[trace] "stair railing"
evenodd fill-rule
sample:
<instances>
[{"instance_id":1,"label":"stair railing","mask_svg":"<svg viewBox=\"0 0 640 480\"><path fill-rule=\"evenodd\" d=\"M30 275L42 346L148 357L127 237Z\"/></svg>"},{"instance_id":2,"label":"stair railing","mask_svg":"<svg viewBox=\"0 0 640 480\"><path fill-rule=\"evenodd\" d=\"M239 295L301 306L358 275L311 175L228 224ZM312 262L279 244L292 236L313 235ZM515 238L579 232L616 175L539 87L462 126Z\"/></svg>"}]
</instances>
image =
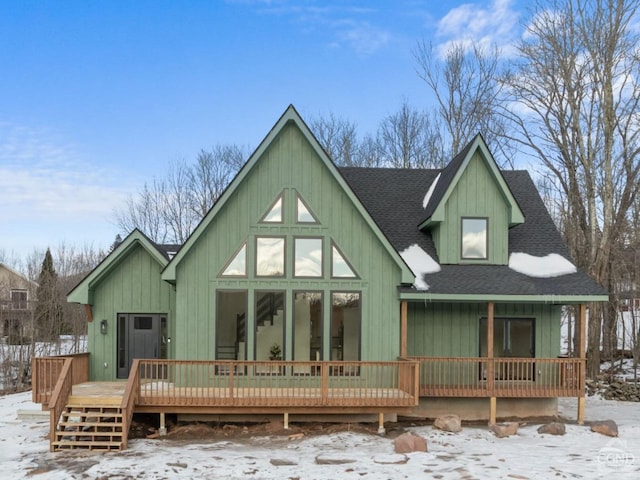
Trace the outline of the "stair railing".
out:
<instances>
[{"instance_id":1,"label":"stair railing","mask_svg":"<svg viewBox=\"0 0 640 480\"><path fill-rule=\"evenodd\" d=\"M49 402L50 418L50 451L54 451L55 434L59 420L71 394L73 383L73 371L72 366L73 362L73 358L66 358L52 394Z\"/></svg>"},{"instance_id":2,"label":"stair railing","mask_svg":"<svg viewBox=\"0 0 640 480\"><path fill-rule=\"evenodd\" d=\"M120 407L122 416L122 449L126 449L128 442L128 433L139 394L140 388L140 359L134 359L127 382Z\"/></svg>"}]
</instances>

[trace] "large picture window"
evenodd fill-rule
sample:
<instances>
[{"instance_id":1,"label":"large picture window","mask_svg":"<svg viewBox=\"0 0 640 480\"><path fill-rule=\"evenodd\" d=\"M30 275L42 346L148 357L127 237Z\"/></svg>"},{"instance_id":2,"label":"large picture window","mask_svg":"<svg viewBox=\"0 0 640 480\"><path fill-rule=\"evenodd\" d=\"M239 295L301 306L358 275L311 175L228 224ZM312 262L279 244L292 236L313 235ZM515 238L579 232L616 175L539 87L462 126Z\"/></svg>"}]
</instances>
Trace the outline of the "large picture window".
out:
<instances>
[{"instance_id":1,"label":"large picture window","mask_svg":"<svg viewBox=\"0 0 640 480\"><path fill-rule=\"evenodd\" d=\"M331 323L331 360L360 361L361 327L361 305L359 292L333 292L331 298L332 302Z\"/></svg>"},{"instance_id":2,"label":"large picture window","mask_svg":"<svg viewBox=\"0 0 640 480\"><path fill-rule=\"evenodd\" d=\"M284 339L285 305L285 291L259 291L255 293L255 360L261 361L274 360L281 360L285 358Z\"/></svg>"},{"instance_id":3,"label":"large picture window","mask_svg":"<svg viewBox=\"0 0 640 480\"><path fill-rule=\"evenodd\" d=\"M293 320L293 360L298 361L320 361L323 357L322 349L323 343L323 307L322 309L323 297L322 292L295 292L294 297ZM312 369L308 366L296 367L296 373L311 373Z\"/></svg>"},{"instance_id":4,"label":"large picture window","mask_svg":"<svg viewBox=\"0 0 640 480\"><path fill-rule=\"evenodd\" d=\"M218 290L217 295L216 340L216 359L223 360L246 360L247 321L247 291L232 291Z\"/></svg>"},{"instance_id":5,"label":"large picture window","mask_svg":"<svg viewBox=\"0 0 640 480\"><path fill-rule=\"evenodd\" d=\"M488 238L488 219L484 218L462 218L462 243L461 250L463 259L486 259L488 248L487 242Z\"/></svg>"}]
</instances>

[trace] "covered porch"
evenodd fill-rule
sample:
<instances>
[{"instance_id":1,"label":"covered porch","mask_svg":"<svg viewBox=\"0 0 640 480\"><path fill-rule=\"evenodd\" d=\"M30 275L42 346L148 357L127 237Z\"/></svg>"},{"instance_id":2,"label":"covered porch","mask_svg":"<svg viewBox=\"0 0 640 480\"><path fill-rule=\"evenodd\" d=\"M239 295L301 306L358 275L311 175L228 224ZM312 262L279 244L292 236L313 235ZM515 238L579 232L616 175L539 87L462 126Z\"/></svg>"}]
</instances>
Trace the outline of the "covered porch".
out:
<instances>
[{"instance_id":1,"label":"covered porch","mask_svg":"<svg viewBox=\"0 0 640 480\"><path fill-rule=\"evenodd\" d=\"M576 334L579 339L576 357L556 358L516 357L500 357L495 355L494 348L495 317L494 312L494 302L487 302L486 319L486 356L469 357L421 356L408 354L408 314L407 300L401 300L400 329L400 359L419 362L419 391L421 397L450 398L489 398L489 421L495 424L497 415L497 399L504 398L511 399L573 397L577 399L577 423L584 423L586 360L585 356L586 304L578 305L578 321L576 325Z\"/></svg>"}]
</instances>

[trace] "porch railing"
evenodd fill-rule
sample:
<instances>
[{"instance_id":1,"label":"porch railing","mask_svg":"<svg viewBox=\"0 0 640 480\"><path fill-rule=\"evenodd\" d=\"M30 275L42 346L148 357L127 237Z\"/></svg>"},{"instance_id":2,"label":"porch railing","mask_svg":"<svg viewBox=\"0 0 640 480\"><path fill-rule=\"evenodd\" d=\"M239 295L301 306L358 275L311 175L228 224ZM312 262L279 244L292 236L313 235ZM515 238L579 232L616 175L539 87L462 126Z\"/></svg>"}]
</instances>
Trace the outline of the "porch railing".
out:
<instances>
[{"instance_id":1,"label":"porch railing","mask_svg":"<svg viewBox=\"0 0 640 480\"><path fill-rule=\"evenodd\" d=\"M74 354L62 356L40 357L33 357L32 362L32 402L39 403L46 407L49 403L53 391L59 378L66 359L72 359L70 374L72 384L78 384L89 380L89 353Z\"/></svg>"},{"instance_id":2,"label":"porch railing","mask_svg":"<svg viewBox=\"0 0 640 480\"><path fill-rule=\"evenodd\" d=\"M542 398L565 397L578 397L584 395L584 385L582 372L585 367L585 360L578 358L495 358L491 359L484 357L419 357L414 356L406 358L420 363L420 396L441 397L538 397Z\"/></svg>"},{"instance_id":3,"label":"porch railing","mask_svg":"<svg viewBox=\"0 0 640 480\"><path fill-rule=\"evenodd\" d=\"M410 407L418 404L418 363L405 361L385 362L361 362L227 361L140 360L135 372L131 373L129 380L137 376L137 405L144 406L217 407L268 407L285 408L318 407Z\"/></svg>"}]
</instances>

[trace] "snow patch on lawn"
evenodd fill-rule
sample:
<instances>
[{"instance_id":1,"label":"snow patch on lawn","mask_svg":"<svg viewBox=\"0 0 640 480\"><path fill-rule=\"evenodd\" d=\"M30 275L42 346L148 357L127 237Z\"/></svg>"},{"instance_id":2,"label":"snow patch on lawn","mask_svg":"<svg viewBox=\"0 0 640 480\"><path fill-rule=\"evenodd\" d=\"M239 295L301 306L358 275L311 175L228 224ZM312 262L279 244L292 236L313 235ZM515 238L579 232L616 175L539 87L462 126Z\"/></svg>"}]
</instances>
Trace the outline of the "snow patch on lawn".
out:
<instances>
[{"instance_id":1,"label":"snow patch on lawn","mask_svg":"<svg viewBox=\"0 0 640 480\"><path fill-rule=\"evenodd\" d=\"M423 275L426 274L439 272L441 269L440 265L427 253L422 248L416 244L414 244L399 253L401 256L415 275L416 276L414 286L420 290L428 290L429 288L428 284L424 281Z\"/></svg>"},{"instance_id":2,"label":"snow patch on lawn","mask_svg":"<svg viewBox=\"0 0 640 480\"><path fill-rule=\"evenodd\" d=\"M215 440L131 439L126 451L104 453L83 451L49 452L48 417L38 420L20 420L15 416L18 410L40 410L40 405L31 404L31 392L0 397L0 428L3 434L0 444L0 462L3 478L72 479L94 478L179 479L284 479L295 478L320 480L329 479L359 480L363 479L473 478L494 479L581 478L637 479L640 465L640 403L610 401L595 397L586 397L586 421L613 419L619 426L619 438L610 438L590 431L589 426L567 423L565 437L537 434L538 423L529 421L520 427L516 436L497 439L485 426L467 425L457 434L436 430L429 426L410 427L409 431L427 438L429 452L408 453L405 463L389 463L395 459L393 438L362 433L346 432L312 436L293 441L282 435ZM574 421L577 408L577 399L559 398L559 415ZM350 463L323 464L320 460L327 458ZM279 463L273 459L287 459Z\"/></svg>"},{"instance_id":3,"label":"snow patch on lawn","mask_svg":"<svg viewBox=\"0 0 640 480\"><path fill-rule=\"evenodd\" d=\"M554 277L574 273L578 270L570 261L558 254L553 253L542 257L535 256L525 253L512 253L509 258L509 268L515 271L532 277L541 278L547 278Z\"/></svg>"}]
</instances>

